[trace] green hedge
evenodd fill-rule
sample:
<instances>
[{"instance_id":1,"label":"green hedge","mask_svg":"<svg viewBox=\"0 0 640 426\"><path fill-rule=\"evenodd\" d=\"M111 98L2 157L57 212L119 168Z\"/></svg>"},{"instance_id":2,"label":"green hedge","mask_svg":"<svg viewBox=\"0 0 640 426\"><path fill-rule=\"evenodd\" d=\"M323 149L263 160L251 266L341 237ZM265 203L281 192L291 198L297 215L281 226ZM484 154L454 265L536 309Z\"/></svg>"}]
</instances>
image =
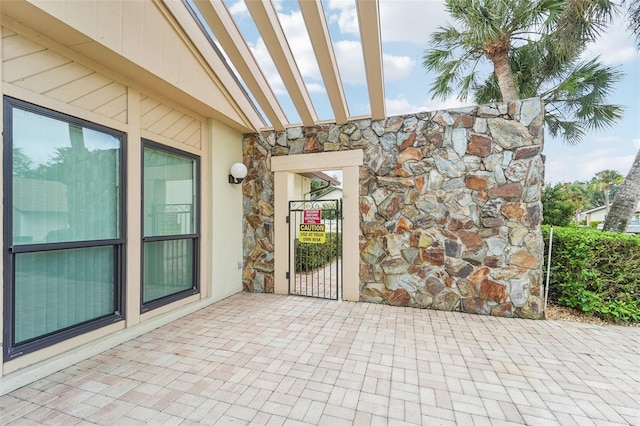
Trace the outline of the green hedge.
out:
<instances>
[{"instance_id":1,"label":"green hedge","mask_svg":"<svg viewBox=\"0 0 640 426\"><path fill-rule=\"evenodd\" d=\"M549 300L564 306L572 307L608 320L619 322L640 322L640 236L594 230L586 228L572 228L554 227L550 280ZM549 226L542 226L545 243L545 260L548 254Z\"/></svg>"},{"instance_id":2,"label":"green hedge","mask_svg":"<svg viewBox=\"0 0 640 426\"><path fill-rule=\"evenodd\" d=\"M341 253L342 241L341 243L342 234L328 232L326 236L326 240L324 244L319 244L301 243L297 238L295 241L295 272L308 271L325 265L340 255Z\"/></svg>"}]
</instances>

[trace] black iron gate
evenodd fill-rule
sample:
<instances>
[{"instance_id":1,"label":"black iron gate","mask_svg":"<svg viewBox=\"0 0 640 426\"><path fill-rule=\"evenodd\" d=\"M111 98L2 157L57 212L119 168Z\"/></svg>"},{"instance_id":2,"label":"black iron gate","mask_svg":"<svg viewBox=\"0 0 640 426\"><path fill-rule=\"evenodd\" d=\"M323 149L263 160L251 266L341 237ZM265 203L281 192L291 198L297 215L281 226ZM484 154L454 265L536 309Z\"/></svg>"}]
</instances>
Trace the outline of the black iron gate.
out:
<instances>
[{"instance_id":1,"label":"black iron gate","mask_svg":"<svg viewBox=\"0 0 640 426\"><path fill-rule=\"evenodd\" d=\"M288 215L290 241L289 250L289 294L337 300L341 298L342 284L342 200L326 200L316 201L300 200L298 201L289 201L289 217Z\"/></svg>"}]
</instances>

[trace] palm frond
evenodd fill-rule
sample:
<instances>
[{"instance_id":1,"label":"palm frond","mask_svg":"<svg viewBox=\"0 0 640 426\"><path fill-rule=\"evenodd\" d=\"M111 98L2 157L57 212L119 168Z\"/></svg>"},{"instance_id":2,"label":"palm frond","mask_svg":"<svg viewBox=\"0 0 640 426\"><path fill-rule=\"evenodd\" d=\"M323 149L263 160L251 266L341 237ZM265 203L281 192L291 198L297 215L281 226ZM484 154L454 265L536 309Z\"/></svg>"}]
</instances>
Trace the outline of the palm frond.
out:
<instances>
[{"instance_id":1,"label":"palm frond","mask_svg":"<svg viewBox=\"0 0 640 426\"><path fill-rule=\"evenodd\" d=\"M612 126L622 115L623 107L606 102L613 88L622 75L619 69L602 65L598 60L580 62L579 58L589 42L596 38L609 23L617 8L613 0L445 0L445 7L454 21L453 25L439 29L431 38L432 48L425 52L423 66L437 75L430 88L433 98L445 98L456 92L460 100L472 95L478 104L501 100L506 96L511 99L540 96L546 102L547 128L552 135L563 137L570 145L579 142L587 130L598 130ZM482 77L475 67L481 60L486 59L503 66L506 55L510 67L500 66L500 77L493 72ZM512 79L516 89L505 87ZM640 16L640 7L636 7L636 14Z\"/></svg>"}]
</instances>

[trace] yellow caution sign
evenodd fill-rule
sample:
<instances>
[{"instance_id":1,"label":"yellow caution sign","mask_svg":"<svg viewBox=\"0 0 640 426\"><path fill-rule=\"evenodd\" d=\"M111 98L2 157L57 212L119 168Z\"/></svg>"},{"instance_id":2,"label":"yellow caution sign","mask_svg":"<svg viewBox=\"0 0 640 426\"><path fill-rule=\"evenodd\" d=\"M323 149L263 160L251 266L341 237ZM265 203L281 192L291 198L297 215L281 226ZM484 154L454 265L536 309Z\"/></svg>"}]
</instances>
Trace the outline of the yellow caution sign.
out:
<instances>
[{"instance_id":1,"label":"yellow caution sign","mask_svg":"<svg viewBox=\"0 0 640 426\"><path fill-rule=\"evenodd\" d=\"M299 224L299 232L298 236L301 243L319 244L324 244L326 240L325 224Z\"/></svg>"}]
</instances>

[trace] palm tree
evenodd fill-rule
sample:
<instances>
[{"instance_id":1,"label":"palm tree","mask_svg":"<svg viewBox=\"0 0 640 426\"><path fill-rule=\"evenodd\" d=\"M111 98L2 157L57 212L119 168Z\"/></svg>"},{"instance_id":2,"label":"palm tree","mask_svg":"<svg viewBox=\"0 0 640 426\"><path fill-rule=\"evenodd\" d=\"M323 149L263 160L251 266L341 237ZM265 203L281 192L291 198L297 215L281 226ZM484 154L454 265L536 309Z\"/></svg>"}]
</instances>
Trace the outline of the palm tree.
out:
<instances>
[{"instance_id":1,"label":"palm tree","mask_svg":"<svg viewBox=\"0 0 640 426\"><path fill-rule=\"evenodd\" d=\"M629 6L627 12L628 26L631 31L635 34L637 47L640 49L640 1L636 0L629 0ZM626 1L623 1L623 4L626 4Z\"/></svg>"},{"instance_id":2,"label":"palm tree","mask_svg":"<svg viewBox=\"0 0 640 426\"><path fill-rule=\"evenodd\" d=\"M447 98L459 87L458 98L464 100L474 91L477 103L496 101L510 101L522 98L540 96L545 102L547 127L552 135L561 134L570 144L580 141L586 129L597 129L609 126L621 117L621 107L604 103L613 85L622 76L617 69L603 66L596 60L581 62L577 61L588 42L596 38L605 27L615 9L615 4L606 0L446 0L446 8L457 24L442 28L431 36L433 47L425 51L423 66L438 74L430 89L434 98ZM480 84L479 66L485 58L493 64L493 73Z\"/></svg>"},{"instance_id":3,"label":"palm tree","mask_svg":"<svg viewBox=\"0 0 640 426\"><path fill-rule=\"evenodd\" d=\"M522 98L540 97L545 103L545 123L548 131L553 137L560 136L571 145L579 143L587 130L599 130L610 126L622 116L622 107L615 105L606 104L606 99L617 82L622 78L622 74L617 68L605 66L595 59L584 61L573 60L564 62L556 59L557 52L553 52L555 44L545 46L540 42L521 47L512 53L510 61L514 77ZM475 100L479 105L502 99L496 82L496 76L492 73L482 85L476 87Z\"/></svg>"},{"instance_id":4,"label":"palm tree","mask_svg":"<svg viewBox=\"0 0 640 426\"><path fill-rule=\"evenodd\" d=\"M610 209L605 219L603 230L608 231L624 232L634 211L640 200L640 150L639 150L631 167L629 172L624 180L614 199Z\"/></svg>"},{"instance_id":5,"label":"palm tree","mask_svg":"<svg viewBox=\"0 0 640 426\"><path fill-rule=\"evenodd\" d=\"M605 202L605 207L606 215L610 214L609 213L610 199L610 193L612 185L620 185L623 181L623 176L618 172L614 170L606 169L608 170L603 170L595 174L595 177L591 181L591 186L594 190L599 191L603 191L604 198Z\"/></svg>"},{"instance_id":6,"label":"palm tree","mask_svg":"<svg viewBox=\"0 0 640 426\"><path fill-rule=\"evenodd\" d=\"M610 211L606 218L603 226L603 230L610 231L624 232L633 213L640 200L640 149L620 189L616 195L611 206ZM640 51L640 1L636 0L630 0L627 12L628 26L630 30L634 33L636 40L636 48Z\"/></svg>"}]
</instances>

